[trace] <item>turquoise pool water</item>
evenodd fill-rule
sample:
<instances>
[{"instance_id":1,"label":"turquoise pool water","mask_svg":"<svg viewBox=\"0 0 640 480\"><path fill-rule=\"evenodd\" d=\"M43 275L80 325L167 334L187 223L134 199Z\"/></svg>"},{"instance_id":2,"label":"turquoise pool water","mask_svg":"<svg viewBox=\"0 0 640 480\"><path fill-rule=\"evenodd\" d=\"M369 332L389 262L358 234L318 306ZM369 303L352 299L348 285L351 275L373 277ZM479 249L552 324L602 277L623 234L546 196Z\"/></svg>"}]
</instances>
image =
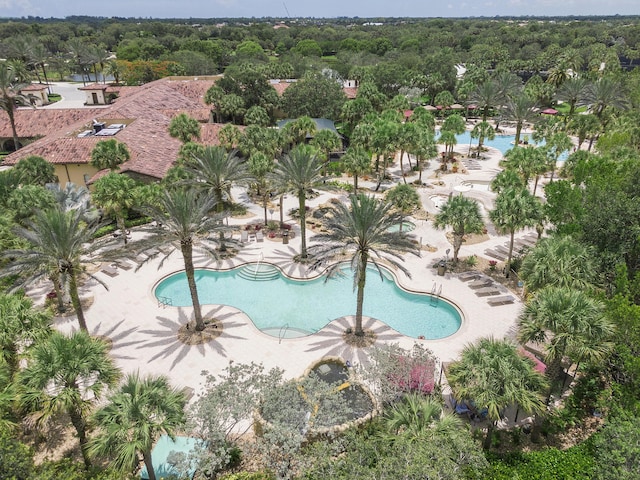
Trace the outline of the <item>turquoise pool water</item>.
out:
<instances>
[{"instance_id":1,"label":"turquoise pool water","mask_svg":"<svg viewBox=\"0 0 640 480\"><path fill-rule=\"evenodd\" d=\"M515 135L496 135L493 140L484 139L483 145L498 149L503 155L510 149L514 147L515 141ZM459 149L465 146L468 148L471 144L472 148L477 146L478 142L478 138L471 139L470 131L466 131L462 134L456 135L457 143L456 147ZM531 136L528 132L527 134L521 134L521 140L526 136L528 136L532 145L537 145L531 140ZM560 156L559 161L565 161L568 155L567 151ZM437 133L436 142L439 135L439 130ZM544 146L544 143L539 144Z\"/></svg>"},{"instance_id":2,"label":"turquoise pool water","mask_svg":"<svg viewBox=\"0 0 640 480\"><path fill-rule=\"evenodd\" d=\"M413 222L407 221L403 221L402 224L402 231L406 233L406 232L410 232L414 230L416 226ZM395 224L388 228L387 231L394 233L395 233L400 231L400 224Z\"/></svg>"},{"instance_id":3,"label":"turquoise pool water","mask_svg":"<svg viewBox=\"0 0 640 480\"><path fill-rule=\"evenodd\" d=\"M156 478L166 478L173 475L178 476L181 472L175 469L169 461L171 452L181 453L188 455L201 441L195 438L176 436L174 441L167 435L162 435L152 450L152 461ZM140 472L141 479L148 479L149 475L145 466L143 466ZM193 478L195 471L195 466L187 471L188 479Z\"/></svg>"},{"instance_id":4,"label":"turquoise pool water","mask_svg":"<svg viewBox=\"0 0 640 480\"><path fill-rule=\"evenodd\" d=\"M350 271L325 281L325 277L304 281L297 281L285 277L274 267L265 264L259 265L250 265L223 272L202 269L196 270L196 280L201 304L224 304L240 309L249 316L257 328L275 337L293 337L314 333L339 317L356 314L356 294L353 290L353 277ZM433 299L430 295L411 293L399 288L389 272L382 281L377 272L372 270L368 273L363 310L364 315L376 318L402 334L416 338L423 336L427 339L438 339L450 336L460 328L461 318L459 311L450 303L442 299ZM155 288L155 296L170 299L173 306L192 306L185 273L181 272L163 279Z\"/></svg>"}]
</instances>

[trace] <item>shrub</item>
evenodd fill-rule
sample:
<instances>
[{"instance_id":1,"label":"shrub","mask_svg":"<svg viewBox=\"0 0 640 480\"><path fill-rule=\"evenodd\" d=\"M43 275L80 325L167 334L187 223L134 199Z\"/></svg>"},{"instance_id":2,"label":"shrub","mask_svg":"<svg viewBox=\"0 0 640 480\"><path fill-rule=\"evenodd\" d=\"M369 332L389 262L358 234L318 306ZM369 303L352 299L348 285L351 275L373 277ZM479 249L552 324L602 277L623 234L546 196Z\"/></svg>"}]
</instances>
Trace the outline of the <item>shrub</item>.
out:
<instances>
[{"instance_id":1,"label":"shrub","mask_svg":"<svg viewBox=\"0 0 640 480\"><path fill-rule=\"evenodd\" d=\"M478 262L476 255L472 255L468 257L467 257L465 261L465 263L468 265L466 266L472 267L476 266Z\"/></svg>"}]
</instances>

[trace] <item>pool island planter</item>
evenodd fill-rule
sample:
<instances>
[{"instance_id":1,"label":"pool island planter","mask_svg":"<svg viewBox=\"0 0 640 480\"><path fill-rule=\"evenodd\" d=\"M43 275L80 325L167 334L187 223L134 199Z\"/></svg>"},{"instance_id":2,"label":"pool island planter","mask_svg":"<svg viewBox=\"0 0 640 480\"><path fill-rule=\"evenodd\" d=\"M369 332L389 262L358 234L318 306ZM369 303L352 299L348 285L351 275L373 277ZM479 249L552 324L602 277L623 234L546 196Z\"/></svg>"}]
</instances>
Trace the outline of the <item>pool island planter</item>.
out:
<instances>
[{"instance_id":1,"label":"pool island planter","mask_svg":"<svg viewBox=\"0 0 640 480\"><path fill-rule=\"evenodd\" d=\"M358 387L367 397L371 404L371 409L367 414L342 423L326 427L310 427L304 434L305 441L310 441L342 433L350 428L358 426L372 419L383 411L377 399L372 393L369 388L356 378L354 369L348 365L342 357L330 356L325 356L312 364L306 369L303 375L294 380L298 382L307 377L314 371L318 369L323 365L334 364L338 364L346 370L348 382L350 383L350 387ZM261 412L261 407L254 412L254 431L256 435L260 435L271 426L270 421L264 418Z\"/></svg>"}]
</instances>

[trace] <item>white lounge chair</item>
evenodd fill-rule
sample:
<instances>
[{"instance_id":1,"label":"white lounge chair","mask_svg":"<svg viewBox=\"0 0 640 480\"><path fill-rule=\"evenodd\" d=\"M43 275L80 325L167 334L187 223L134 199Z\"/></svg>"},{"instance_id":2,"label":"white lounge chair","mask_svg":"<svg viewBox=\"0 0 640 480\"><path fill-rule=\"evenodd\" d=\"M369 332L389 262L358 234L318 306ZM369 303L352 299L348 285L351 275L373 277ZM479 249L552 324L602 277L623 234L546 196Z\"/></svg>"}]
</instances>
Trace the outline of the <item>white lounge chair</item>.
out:
<instances>
[{"instance_id":1,"label":"white lounge chair","mask_svg":"<svg viewBox=\"0 0 640 480\"><path fill-rule=\"evenodd\" d=\"M490 296L497 295L501 293L501 290L495 286L487 286L489 287L484 287L476 290L474 293L478 296Z\"/></svg>"},{"instance_id":2,"label":"white lounge chair","mask_svg":"<svg viewBox=\"0 0 640 480\"><path fill-rule=\"evenodd\" d=\"M480 278L469 283L468 286L473 289L475 289L490 286L493 282L494 281L490 278L486 277L484 278Z\"/></svg>"},{"instance_id":3,"label":"white lounge chair","mask_svg":"<svg viewBox=\"0 0 640 480\"><path fill-rule=\"evenodd\" d=\"M247 231L245 230L241 230L241 242L244 243L248 242L249 240L249 235Z\"/></svg>"},{"instance_id":4,"label":"white lounge chair","mask_svg":"<svg viewBox=\"0 0 640 480\"><path fill-rule=\"evenodd\" d=\"M260 230L256 232L256 241L259 242L263 242L264 238L264 235L262 231Z\"/></svg>"},{"instance_id":5,"label":"white lounge chair","mask_svg":"<svg viewBox=\"0 0 640 480\"><path fill-rule=\"evenodd\" d=\"M487 300L489 305L493 306L497 306L514 303L515 299L513 296L509 295L504 295L506 296L502 296L492 297Z\"/></svg>"},{"instance_id":6,"label":"white lounge chair","mask_svg":"<svg viewBox=\"0 0 640 480\"><path fill-rule=\"evenodd\" d=\"M475 271L467 271L461 273L457 275L457 278L464 282L472 280L477 280L481 275L479 272Z\"/></svg>"}]
</instances>

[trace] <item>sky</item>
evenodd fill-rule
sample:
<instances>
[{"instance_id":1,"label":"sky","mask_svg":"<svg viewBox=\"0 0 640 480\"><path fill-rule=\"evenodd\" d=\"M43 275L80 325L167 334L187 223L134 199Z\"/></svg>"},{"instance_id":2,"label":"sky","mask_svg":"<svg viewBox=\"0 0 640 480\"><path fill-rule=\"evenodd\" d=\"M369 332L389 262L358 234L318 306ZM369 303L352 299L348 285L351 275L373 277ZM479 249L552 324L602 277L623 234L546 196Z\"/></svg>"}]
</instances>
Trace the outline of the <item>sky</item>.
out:
<instances>
[{"instance_id":1,"label":"sky","mask_svg":"<svg viewBox=\"0 0 640 480\"><path fill-rule=\"evenodd\" d=\"M62 18L74 15L113 17L166 18L211 18L234 17L339 17L438 17L549 16L582 15L640 15L640 0L400 0L289 0L284 2L279 0L56 0L0 0L0 17L18 17L33 16Z\"/></svg>"}]
</instances>

